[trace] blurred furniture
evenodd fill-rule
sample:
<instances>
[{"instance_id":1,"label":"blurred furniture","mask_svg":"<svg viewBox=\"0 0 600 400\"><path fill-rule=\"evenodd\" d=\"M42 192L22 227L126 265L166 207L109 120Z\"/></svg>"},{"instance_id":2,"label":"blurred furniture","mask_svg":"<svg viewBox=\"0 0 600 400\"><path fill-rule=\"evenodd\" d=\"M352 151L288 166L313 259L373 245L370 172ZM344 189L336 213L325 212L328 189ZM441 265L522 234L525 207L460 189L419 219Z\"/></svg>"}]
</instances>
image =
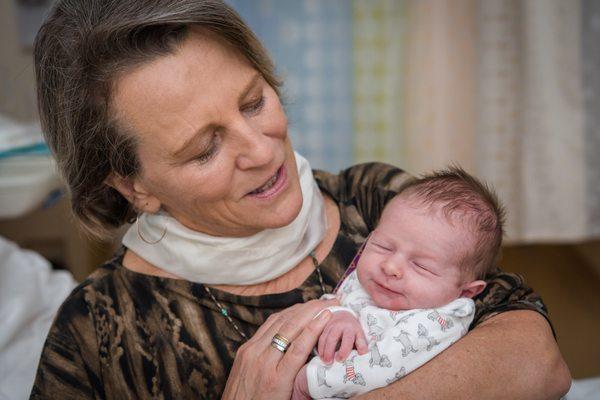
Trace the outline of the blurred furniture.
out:
<instances>
[{"instance_id":1,"label":"blurred furniture","mask_svg":"<svg viewBox=\"0 0 600 400\"><path fill-rule=\"evenodd\" d=\"M21 247L34 250L55 264L65 267L71 271L76 280L80 281L88 275L99 265L110 256L111 246L105 243L100 243L89 238L81 230L71 214L67 200L63 197L60 201L46 209L40 208L21 217L6 219L0 219L0 235L18 243Z\"/></svg>"},{"instance_id":2,"label":"blurred furniture","mask_svg":"<svg viewBox=\"0 0 600 400\"><path fill-rule=\"evenodd\" d=\"M56 171L55 165L50 156L42 154L27 154L0 158L0 235L17 243L22 247L36 251L55 264L68 268L77 280L81 280L106 258L110 250L109 246L92 240L81 231L70 212L67 199L61 193L64 189Z\"/></svg>"}]
</instances>

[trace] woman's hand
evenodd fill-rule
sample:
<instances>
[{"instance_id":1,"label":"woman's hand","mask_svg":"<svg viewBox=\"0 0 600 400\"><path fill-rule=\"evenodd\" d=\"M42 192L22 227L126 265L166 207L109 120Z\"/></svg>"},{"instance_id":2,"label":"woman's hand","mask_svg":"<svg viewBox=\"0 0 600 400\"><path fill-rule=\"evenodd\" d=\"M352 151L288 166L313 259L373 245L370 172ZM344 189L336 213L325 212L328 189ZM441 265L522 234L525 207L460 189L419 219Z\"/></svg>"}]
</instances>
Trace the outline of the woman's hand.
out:
<instances>
[{"instance_id":1,"label":"woman's hand","mask_svg":"<svg viewBox=\"0 0 600 400\"><path fill-rule=\"evenodd\" d=\"M305 364L310 353L331 316L331 312L327 310L321 313L318 317L314 318L322 309L335 305L337 300L313 300L306 303L297 304L281 312L271 315L250 340L239 348L223 394L222 399L265 399L274 400L283 399L287 400L291 398L294 381L299 371ZM290 344L285 354L271 346L272 337L277 333L288 339Z\"/></svg>"}]
</instances>

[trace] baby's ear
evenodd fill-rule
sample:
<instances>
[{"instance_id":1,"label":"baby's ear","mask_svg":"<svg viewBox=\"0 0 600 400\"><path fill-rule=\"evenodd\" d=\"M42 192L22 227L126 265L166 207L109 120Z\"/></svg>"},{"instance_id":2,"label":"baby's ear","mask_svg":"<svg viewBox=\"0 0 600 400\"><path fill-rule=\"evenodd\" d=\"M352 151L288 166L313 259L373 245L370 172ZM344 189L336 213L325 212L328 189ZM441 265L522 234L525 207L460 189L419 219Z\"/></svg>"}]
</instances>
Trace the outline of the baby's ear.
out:
<instances>
[{"instance_id":1,"label":"baby's ear","mask_svg":"<svg viewBox=\"0 0 600 400\"><path fill-rule=\"evenodd\" d=\"M461 288L461 297L472 298L482 292L486 285L486 282L482 280L475 280L477 281L468 282L464 284Z\"/></svg>"}]
</instances>

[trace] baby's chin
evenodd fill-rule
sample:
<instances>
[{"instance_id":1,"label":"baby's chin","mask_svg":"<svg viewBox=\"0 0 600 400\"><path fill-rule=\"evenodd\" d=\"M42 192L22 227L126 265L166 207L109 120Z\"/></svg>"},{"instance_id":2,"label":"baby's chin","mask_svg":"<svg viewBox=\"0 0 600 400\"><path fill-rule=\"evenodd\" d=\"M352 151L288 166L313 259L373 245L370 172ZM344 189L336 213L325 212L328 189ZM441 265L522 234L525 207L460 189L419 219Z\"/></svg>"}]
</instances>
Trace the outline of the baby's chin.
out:
<instances>
[{"instance_id":1,"label":"baby's chin","mask_svg":"<svg viewBox=\"0 0 600 400\"><path fill-rule=\"evenodd\" d=\"M387 296L383 296L378 293L369 293L374 304L379 308L386 309L392 311L401 311L408 310L414 308L408 304L407 300L404 296L400 294L396 295L398 298L391 298Z\"/></svg>"}]
</instances>

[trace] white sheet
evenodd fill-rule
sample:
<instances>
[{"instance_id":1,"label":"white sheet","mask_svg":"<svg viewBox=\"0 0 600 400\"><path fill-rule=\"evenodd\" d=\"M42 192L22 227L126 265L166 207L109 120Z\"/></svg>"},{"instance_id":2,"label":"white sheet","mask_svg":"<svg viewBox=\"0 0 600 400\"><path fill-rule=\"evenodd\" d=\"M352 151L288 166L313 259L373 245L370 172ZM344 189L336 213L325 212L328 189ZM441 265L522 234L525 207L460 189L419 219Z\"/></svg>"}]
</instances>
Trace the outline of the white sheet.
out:
<instances>
[{"instance_id":1,"label":"white sheet","mask_svg":"<svg viewBox=\"0 0 600 400\"><path fill-rule=\"evenodd\" d=\"M57 309L76 284L70 273L63 271L53 271L48 261L34 252L21 249L15 244L0 237L0 400L27 399L31 390L44 341Z\"/></svg>"},{"instance_id":2,"label":"white sheet","mask_svg":"<svg viewBox=\"0 0 600 400\"><path fill-rule=\"evenodd\" d=\"M564 399L565 400L600 400L600 376L595 378L591 378L578 380L573 380L570 390Z\"/></svg>"}]
</instances>

